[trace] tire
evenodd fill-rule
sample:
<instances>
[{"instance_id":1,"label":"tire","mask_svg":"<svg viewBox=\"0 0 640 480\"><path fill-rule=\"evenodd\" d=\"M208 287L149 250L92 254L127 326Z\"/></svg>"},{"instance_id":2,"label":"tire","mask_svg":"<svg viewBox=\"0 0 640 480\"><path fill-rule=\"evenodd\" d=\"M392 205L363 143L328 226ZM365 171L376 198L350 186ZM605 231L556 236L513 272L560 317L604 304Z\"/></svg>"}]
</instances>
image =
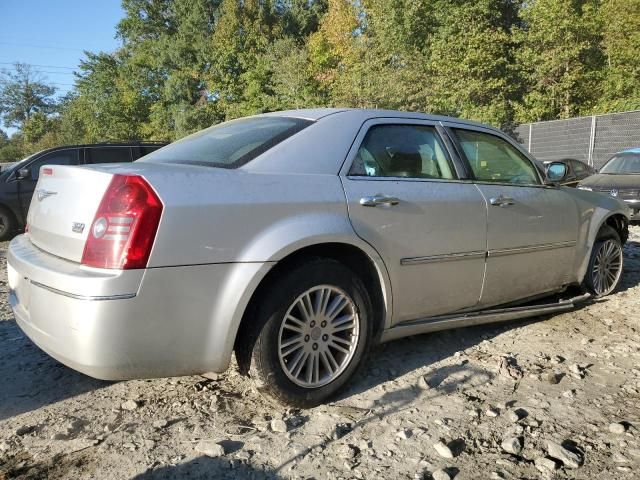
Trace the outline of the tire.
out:
<instances>
[{"instance_id":1,"label":"tire","mask_svg":"<svg viewBox=\"0 0 640 480\"><path fill-rule=\"evenodd\" d=\"M621 279L623 267L623 256L622 245L619 234L612 228L608 226L603 226L599 232L593 247L586 274L584 280L584 285L588 291L596 297L603 297L613 292L617 287Z\"/></svg>"},{"instance_id":2,"label":"tire","mask_svg":"<svg viewBox=\"0 0 640 480\"><path fill-rule=\"evenodd\" d=\"M257 316L255 341L250 345L250 361L249 374L260 391L282 403L299 408L307 408L321 404L341 390L357 370L369 349L373 330L372 310L370 297L360 278L348 268L336 261L328 259L316 259L297 266L277 279L277 285L273 285L266 291L256 309ZM309 312L305 316L304 307Z\"/></svg>"},{"instance_id":3,"label":"tire","mask_svg":"<svg viewBox=\"0 0 640 480\"><path fill-rule=\"evenodd\" d=\"M17 227L16 221L14 216L9 210L4 207L0 207L0 241L6 241L10 239L16 231Z\"/></svg>"}]
</instances>

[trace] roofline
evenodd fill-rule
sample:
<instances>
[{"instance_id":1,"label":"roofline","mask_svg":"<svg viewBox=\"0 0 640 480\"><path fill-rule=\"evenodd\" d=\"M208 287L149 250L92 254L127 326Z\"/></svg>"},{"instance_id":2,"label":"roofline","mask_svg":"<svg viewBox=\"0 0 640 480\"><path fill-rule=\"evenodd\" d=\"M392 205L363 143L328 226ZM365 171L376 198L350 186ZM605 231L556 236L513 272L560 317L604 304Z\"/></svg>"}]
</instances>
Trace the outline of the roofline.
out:
<instances>
[{"instance_id":1,"label":"roofline","mask_svg":"<svg viewBox=\"0 0 640 480\"><path fill-rule=\"evenodd\" d=\"M127 147L134 146L151 146L168 145L170 142L160 141L144 141L140 142L104 142L88 144L77 144L61 145L35 152L27 157L26 158L36 155L47 153L60 150L75 148L85 148L105 146Z\"/></svg>"}]
</instances>

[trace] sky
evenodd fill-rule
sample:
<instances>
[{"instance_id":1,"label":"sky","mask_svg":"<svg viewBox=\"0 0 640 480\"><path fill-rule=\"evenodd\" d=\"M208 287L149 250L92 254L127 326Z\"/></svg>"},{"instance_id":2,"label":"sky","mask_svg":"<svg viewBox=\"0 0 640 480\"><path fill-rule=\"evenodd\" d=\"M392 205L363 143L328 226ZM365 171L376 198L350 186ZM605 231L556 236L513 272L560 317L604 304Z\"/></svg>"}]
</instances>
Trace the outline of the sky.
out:
<instances>
[{"instance_id":1,"label":"sky","mask_svg":"<svg viewBox=\"0 0 640 480\"><path fill-rule=\"evenodd\" d=\"M118 48L119 42L115 37L117 24L124 14L119 0L0 0L0 69L13 70L12 64L17 62L30 64L49 84L53 84L58 90L58 95L63 95L71 89L74 81L73 73L83 56L83 50L111 52Z\"/></svg>"}]
</instances>

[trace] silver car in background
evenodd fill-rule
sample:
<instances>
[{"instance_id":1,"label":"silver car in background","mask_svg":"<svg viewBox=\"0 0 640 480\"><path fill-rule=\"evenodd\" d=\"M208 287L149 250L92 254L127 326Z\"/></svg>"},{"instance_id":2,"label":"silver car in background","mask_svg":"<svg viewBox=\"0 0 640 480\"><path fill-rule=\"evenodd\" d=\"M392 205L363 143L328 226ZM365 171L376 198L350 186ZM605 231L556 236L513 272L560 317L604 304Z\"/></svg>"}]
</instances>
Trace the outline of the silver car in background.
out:
<instances>
[{"instance_id":1,"label":"silver car in background","mask_svg":"<svg viewBox=\"0 0 640 480\"><path fill-rule=\"evenodd\" d=\"M309 406L324 402L346 384L373 344L409 335L568 310L588 297L609 294L619 282L623 265L622 246L628 237L628 208L618 199L558 186L567 172L562 163L548 165L546 179L519 145L497 129L458 119L403 112L341 109L314 109L271 113L227 122L191 135L134 163L85 166L43 166L28 216L28 231L11 242L8 253L10 300L18 324L37 345L64 364L101 380L196 374L227 369L234 351L241 371L252 376L262 390L290 405Z\"/></svg>"}]
</instances>

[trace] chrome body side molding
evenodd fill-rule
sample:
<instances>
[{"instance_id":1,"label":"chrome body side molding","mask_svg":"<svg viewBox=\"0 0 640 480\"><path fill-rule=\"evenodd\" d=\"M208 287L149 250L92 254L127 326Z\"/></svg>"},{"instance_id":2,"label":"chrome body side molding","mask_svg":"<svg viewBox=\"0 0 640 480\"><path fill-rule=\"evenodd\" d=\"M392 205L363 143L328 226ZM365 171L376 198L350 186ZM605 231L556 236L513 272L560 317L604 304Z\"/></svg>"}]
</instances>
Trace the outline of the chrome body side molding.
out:
<instances>
[{"instance_id":1,"label":"chrome body side molding","mask_svg":"<svg viewBox=\"0 0 640 480\"><path fill-rule=\"evenodd\" d=\"M539 305L486 310L455 315L448 315L404 322L383 332L381 339L381 343L409 336L434 332L448 329L514 320L548 314L568 311L591 298L591 294L588 293L555 303Z\"/></svg>"},{"instance_id":2,"label":"chrome body side molding","mask_svg":"<svg viewBox=\"0 0 640 480\"><path fill-rule=\"evenodd\" d=\"M568 242L563 242L544 244L527 246L514 248L495 250L490 250L486 253L488 257L492 257L525 253L529 252L550 250L575 247L577 243L576 241L566 241Z\"/></svg>"},{"instance_id":3,"label":"chrome body side molding","mask_svg":"<svg viewBox=\"0 0 640 480\"><path fill-rule=\"evenodd\" d=\"M79 300L92 301L98 301L117 300L130 299L136 297L136 293L101 296L88 296L75 294L60 290L43 284L36 281L30 280L31 285L47 290L53 293L61 295L67 297Z\"/></svg>"},{"instance_id":4,"label":"chrome body side molding","mask_svg":"<svg viewBox=\"0 0 640 480\"><path fill-rule=\"evenodd\" d=\"M412 265L430 263L436 263L460 260L475 258L482 258L486 257L486 251L475 251L473 252L468 252L449 254L418 257L402 258L400 264L403 265Z\"/></svg>"},{"instance_id":5,"label":"chrome body side molding","mask_svg":"<svg viewBox=\"0 0 640 480\"><path fill-rule=\"evenodd\" d=\"M475 258L494 257L539 251L575 247L577 242L573 241L562 242L536 245L497 250L464 252L449 254L415 257L402 258L400 262L402 266L432 263L436 263L452 261Z\"/></svg>"}]
</instances>

